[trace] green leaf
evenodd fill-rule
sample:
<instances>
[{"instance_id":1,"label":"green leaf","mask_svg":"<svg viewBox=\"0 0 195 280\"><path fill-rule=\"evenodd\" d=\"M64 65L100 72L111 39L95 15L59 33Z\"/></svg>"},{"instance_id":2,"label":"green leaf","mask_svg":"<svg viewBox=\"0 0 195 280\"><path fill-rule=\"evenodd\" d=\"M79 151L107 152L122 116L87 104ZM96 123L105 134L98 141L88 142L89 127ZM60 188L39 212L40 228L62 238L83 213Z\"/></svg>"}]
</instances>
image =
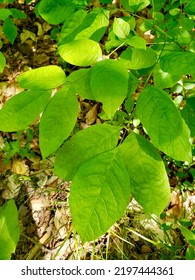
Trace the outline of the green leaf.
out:
<instances>
[{"instance_id":1,"label":"green leaf","mask_svg":"<svg viewBox=\"0 0 195 280\"><path fill-rule=\"evenodd\" d=\"M16 206L14 202L14 200L8 200L4 205L0 207L0 249L1 247L0 254L0 260L10 260L11 256L11 254L15 252L16 247L19 240L20 232L18 220L18 214Z\"/></svg>"},{"instance_id":2,"label":"green leaf","mask_svg":"<svg viewBox=\"0 0 195 280\"><path fill-rule=\"evenodd\" d=\"M24 88L32 90L44 90L53 89L65 83L66 77L64 72L59 66L53 65L49 65L51 66L45 66L28 71L23 73L19 76L18 75L17 80L22 88Z\"/></svg>"},{"instance_id":3,"label":"green leaf","mask_svg":"<svg viewBox=\"0 0 195 280\"><path fill-rule=\"evenodd\" d=\"M3 21L11 15L13 13L9 10L11 9L4 8L0 8L0 20L4 20Z\"/></svg>"},{"instance_id":4,"label":"green leaf","mask_svg":"<svg viewBox=\"0 0 195 280\"><path fill-rule=\"evenodd\" d=\"M136 12L140 11L146 7L150 4L150 0L122 0L122 4L126 9L127 11L132 12Z\"/></svg>"},{"instance_id":5,"label":"green leaf","mask_svg":"<svg viewBox=\"0 0 195 280\"><path fill-rule=\"evenodd\" d=\"M112 126L107 124L101 124L97 125L94 125L80 131L73 136L70 140L65 142L59 150L56 155L54 167L54 173L65 180L71 181L79 168L84 163L95 156L104 152L112 149L116 147L119 137L121 128Z\"/></svg>"},{"instance_id":6,"label":"green leaf","mask_svg":"<svg viewBox=\"0 0 195 280\"><path fill-rule=\"evenodd\" d=\"M102 52L100 47L98 43L89 39L80 39L78 40L74 40L62 45L58 48L60 56L67 62L74 65L79 66L89 66L93 64L98 61L101 57L102 56Z\"/></svg>"},{"instance_id":7,"label":"green leaf","mask_svg":"<svg viewBox=\"0 0 195 280\"><path fill-rule=\"evenodd\" d=\"M10 17L6 18L6 19L3 24L3 31L4 33L11 43L12 44L14 44L14 42L17 36L17 29L14 23Z\"/></svg>"},{"instance_id":8,"label":"green leaf","mask_svg":"<svg viewBox=\"0 0 195 280\"><path fill-rule=\"evenodd\" d=\"M10 10L12 14L13 17L20 19L26 19L27 17L27 16L24 12L20 10L15 8L11 8Z\"/></svg>"},{"instance_id":9,"label":"green leaf","mask_svg":"<svg viewBox=\"0 0 195 280\"><path fill-rule=\"evenodd\" d=\"M162 89L171 87L177 83L180 79L180 75L174 75L170 72L164 72L161 70L159 66L156 66L154 72L154 84L156 88Z\"/></svg>"},{"instance_id":10,"label":"green leaf","mask_svg":"<svg viewBox=\"0 0 195 280\"><path fill-rule=\"evenodd\" d=\"M191 74L195 73L195 53L191 52L172 52L163 56L160 61L160 68L165 72L171 73L173 75L184 75Z\"/></svg>"},{"instance_id":11,"label":"green leaf","mask_svg":"<svg viewBox=\"0 0 195 280\"><path fill-rule=\"evenodd\" d=\"M188 128L180 114L180 113L167 93L162 90L155 88L151 86L147 86L142 92L139 96L136 107L136 113L138 117L141 121L151 139L153 144L159 149L169 156L177 160L186 161L190 162L192 158L191 151L191 146L189 140L190 136L190 132Z\"/></svg>"},{"instance_id":12,"label":"green leaf","mask_svg":"<svg viewBox=\"0 0 195 280\"><path fill-rule=\"evenodd\" d=\"M80 69L71 73L68 77L67 79L67 83L70 83L71 91L85 99L93 100L95 99L92 92L90 84L90 80L91 70L90 68L88 69Z\"/></svg>"},{"instance_id":13,"label":"green leaf","mask_svg":"<svg viewBox=\"0 0 195 280\"><path fill-rule=\"evenodd\" d=\"M112 4L112 0L100 0L100 3L105 4Z\"/></svg>"},{"instance_id":14,"label":"green leaf","mask_svg":"<svg viewBox=\"0 0 195 280\"><path fill-rule=\"evenodd\" d=\"M0 54L0 73L2 73L6 64L6 60L5 57L1 51Z\"/></svg>"},{"instance_id":15,"label":"green leaf","mask_svg":"<svg viewBox=\"0 0 195 280\"><path fill-rule=\"evenodd\" d=\"M170 198L170 188L169 183L164 164L159 154L155 148L143 137L132 132L119 147L122 152L123 156L129 175L131 184L132 194L134 198L138 201L145 211L159 215L167 206L169 202Z\"/></svg>"},{"instance_id":16,"label":"green leaf","mask_svg":"<svg viewBox=\"0 0 195 280\"><path fill-rule=\"evenodd\" d=\"M83 242L94 240L106 232L123 214L128 204L131 190L130 187L129 177L123 160L119 153L117 153L117 148L99 155L84 163L78 171L73 179L70 191L70 207L73 223L73 225L79 234Z\"/></svg>"},{"instance_id":17,"label":"green leaf","mask_svg":"<svg viewBox=\"0 0 195 280\"><path fill-rule=\"evenodd\" d=\"M186 104L181 112L181 114L189 128L190 128L191 133L191 137L195 137L195 95L191 95L186 98Z\"/></svg>"},{"instance_id":18,"label":"green leaf","mask_svg":"<svg viewBox=\"0 0 195 280\"><path fill-rule=\"evenodd\" d=\"M57 150L66 138L68 138L74 127L76 123L79 108L77 99L75 95L71 94L68 87L66 88L62 88L56 92L56 93L49 103L44 112L41 119L39 129L39 136L41 153L43 158L45 158L49 155Z\"/></svg>"},{"instance_id":19,"label":"green leaf","mask_svg":"<svg viewBox=\"0 0 195 280\"><path fill-rule=\"evenodd\" d=\"M121 18L116 18L115 16L113 26L113 30L116 36L117 36L122 39L128 38L126 37L129 35L130 31L130 27L129 23L124 20Z\"/></svg>"},{"instance_id":20,"label":"green leaf","mask_svg":"<svg viewBox=\"0 0 195 280\"><path fill-rule=\"evenodd\" d=\"M157 56L154 50L150 48L146 47L146 50L142 49L134 48L127 48L120 56L120 61L129 69L131 69L136 70L150 67L154 65L157 59Z\"/></svg>"},{"instance_id":21,"label":"green leaf","mask_svg":"<svg viewBox=\"0 0 195 280\"><path fill-rule=\"evenodd\" d=\"M131 37L127 40L127 44L135 48L143 49L146 50L146 41L141 37L137 36L133 36Z\"/></svg>"},{"instance_id":22,"label":"green leaf","mask_svg":"<svg viewBox=\"0 0 195 280\"><path fill-rule=\"evenodd\" d=\"M75 39L79 39L88 38L97 42L99 42L105 33L109 24L109 16L110 12L104 9L100 8L97 8L92 11L93 12L88 13L86 17L84 18L83 22L78 30L77 34L75 37Z\"/></svg>"},{"instance_id":23,"label":"green leaf","mask_svg":"<svg viewBox=\"0 0 195 280\"><path fill-rule=\"evenodd\" d=\"M39 5L38 8L40 14L42 18L50 24L56 25L62 22L69 16L73 13L75 9L75 5L68 0L42 0Z\"/></svg>"},{"instance_id":24,"label":"green leaf","mask_svg":"<svg viewBox=\"0 0 195 280\"><path fill-rule=\"evenodd\" d=\"M127 94L128 88L128 80L129 76L127 71L119 61L109 59L105 59L95 64L92 69L90 82L94 98L99 101L103 102L103 108L106 114L109 118L113 117L116 111L120 106L124 100Z\"/></svg>"},{"instance_id":25,"label":"green leaf","mask_svg":"<svg viewBox=\"0 0 195 280\"><path fill-rule=\"evenodd\" d=\"M85 10L79 10L69 16L64 22L60 33L60 40L59 44L67 43L68 42L74 40L75 37L78 33L85 17L86 17L87 13Z\"/></svg>"},{"instance_id":26,"label":"green leaf","mask_svg":"<svg viewBox=\"0 0 195 280\"><path fill-rule=\"evenodd\" d=\"M8 100L0 111L0 130L5 132L9 132L26 129L27 128L29 124L33 123L46 106L50 98L51 94L51 92L45 91L23 91L14 96Z\"/></svg>"},{"instance_id":27,"label":"green leaf","mask_svg":"<svg viewBox=\"0 0 195 280\"><path fill-rule=\"evenodd\" d=\"M176 43L177 41L179 45L182 46L186 46L190 44L192 40L192 36L191 36L190 32L182 28L181 27L178 31L177 35L176 36Z\"/></svg>"},{"instance_id":28,"label":"green leaf","mask_svg":"<svg viewBox=\"0 0 195 280\"><path fill-rule=\"evenodd\" d=\"M195 246L195 233L194 233L185 227L181 225L179 227L181 231L181 232L185 238L187 242L191 244L193 246Z\"/></svg>"},{"instance_id":29,"label":"green leaf","mask_svg":"<svg viewBox=\"0 0 195 280\"><path fill-rule=\"evenodd\" d=\"M185 6L184 9L186 12L187 13L190 15L195 15L195 4L194 0L189 1Z\"/></svg>"}]
</instances>

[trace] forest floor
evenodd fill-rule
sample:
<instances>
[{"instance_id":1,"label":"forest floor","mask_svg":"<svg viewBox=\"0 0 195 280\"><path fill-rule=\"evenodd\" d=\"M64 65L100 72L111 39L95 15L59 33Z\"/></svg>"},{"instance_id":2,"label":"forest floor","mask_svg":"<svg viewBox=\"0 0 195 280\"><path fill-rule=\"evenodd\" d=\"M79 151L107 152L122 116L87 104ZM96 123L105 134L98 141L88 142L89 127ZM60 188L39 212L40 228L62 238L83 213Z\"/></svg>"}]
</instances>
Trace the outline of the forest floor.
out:
<instances>
[{"instance_id":1,"label":"forest floor","mask_svg":"<svg viewBox=\"0 0 195 280\"><path fill-rule=\"evenodd\" d=\"M38 128L36 122L27 131L19 133L6 133L0 132L0 207L7 199L14 198L18 209L21 232L20 240L15 253L11 258L16 260L37 259L60 259L64 260L71 259L130 259L134 260L155 259L185 259L185 253L189 245L179 230L178 221L183 220L191 222L191 229L195 229L195 181L189 181L190 188L181 188L182 180L171 171L169 176L172 193L171 201L161 218L147 216L136 201L132 200L122 218L103 236L96 241L82 244L79 237L72 228L68 201L69 195L70 182L64 182L53 174L53 157L42 161L38 143ZM55 53L57 46L50 36L51 26L34 15L33 6L21 5L28 15L27 20L16 20L15 23L19 31L19 35L12 46L7 39L7 43L1 49L6 58L7 62L4 72L0 76L0 107L11 97L21 91L15 79L20 73L29 69L52 64L58 64L58 57ZM82 125L87 125L86 112L91 108L89 103L87 111L85 103L85 112L81 112L84 116ZM2 32L0 32L0 39L6 40ZM25 147L25 152L22 152L21 147ZM179 169L178 165L173 168Z\"/></svg>"}]
</instances>

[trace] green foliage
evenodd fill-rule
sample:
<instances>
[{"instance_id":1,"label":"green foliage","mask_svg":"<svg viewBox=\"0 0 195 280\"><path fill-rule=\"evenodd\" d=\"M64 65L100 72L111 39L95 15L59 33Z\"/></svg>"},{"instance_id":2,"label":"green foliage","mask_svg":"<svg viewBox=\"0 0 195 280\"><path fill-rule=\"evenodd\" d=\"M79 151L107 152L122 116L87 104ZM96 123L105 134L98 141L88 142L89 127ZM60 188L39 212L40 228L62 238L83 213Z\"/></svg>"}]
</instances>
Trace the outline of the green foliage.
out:
<instances>
[{"instance_id":1,"label":"green foliage","mask_svg":"<svg viewBox=\"0 0 195 280\"><path fill-rule=\"evenodd\" d=\"M75 8L75 7L74 3L73 3L68 0L42 0L39 5L38 9L40 14L44 20L51 24L58 24L62 22L70 15L74 12Z\"/></svg>"},{"instance_id":2,"label":"green foliage","mask_svg":"<svg viewBox=\"0 0 195 280\"><path fill-rule=\"evenodd\" d=\"M13 200L9 200L9 201L4 204L4 205L0 207L0 249L1 247L0 254L0 260L8 260L11 258L11 254L15 252L16 246L18 242L20 234L19 226L18 221L18 214L16 206Z\"/></svg>"},{"instance_id":3,"label":"green foliage","mask_svg":"<svg viewBox=\"0 0 195 280\"><path fill-rule=\"evenodd\" d=\"M163 71L166 72L170 73L174 75L182 75L193 74L195 70L195 53L191 52L171 52L173 53L169 53L162 57L162 58L160 61L160 66ZM190 62L190 63L187 62L191 61Z\"/></svg>"},{"instance_id":4,"label":"green foliage","mask_svg":"<svg viewBox=\"0 0 195 280\"><path fill-rule=\"evenodd\" d=\"M59 176L65 180L71 181L74 177L77 171L81 165L89 160L95 156L99 155L116 147L120 132L121 127L117 127L106 124L101 125L92 126L84 130L82 130L75 134L70 140L65 142L62 147L58 150L55 161L54 172Z\"/></svg>"},{"instance_id":5,"label":"green foliage","mask_svg":"<svg viewBox=\"0 0 195 280\"><path fill-rule=\"evenodd\" d=\"M50 24L55 25L51 35L58 31L60 36L53 36L57 42L60 67L55 65L45 66L22 73L17 78L19 85L26 90L9 99L0 111L0 130L5 131L15 131L25 129L39 117L39 140L41 152L43 158L55 155L54 173L63 179L72 181L70 192L70 208L73 220L73 225L80 236L83 242L96 239L103 234L122 216L132 196L136 199L147 213L159 215L168 205L170 198L170 187L168 177L162 157L163 153L177 161L184 161L189 165L192 161L192 141L189 137L194 137L194 107L193 80L195 73L195 62L193 28L193 1L186 3L183 10L179 1L172 1L168 4L164 1L135 0L131 1L125 0L121 1L123 12L126 16L112 6L110 1L100 1L100 6L93 8L93 4L88 5L90 1L41 0L37 7L38 14ZM99 105L100 109L96 116L101 124L94 124L83 130L79 129L79 103L84 100ZM4 23L3 29L10 42L14 43L17 33L12 17L24 18L22 14L12 9L0 11L0 16ZM0 55L0 70L2 71L5 64L4 58ZM178 93L182 96L182 104L178 101L180 97ZM181 230L184 236L188 239L187 233ZM152 11L149 5L154 5ZM145 12L148 17L142 17ZM188 255L193 255L189 250Z\"/></svg>"},{"instance_id":6,"label":"green foliage","mask_svg":"<svg viewBox=\"0 0 195 280\"><path fill-rule=\"evenodd\" d=\"M0 73L4 71L3 70L6 64L6 60L5 57L1 51L0 53Z\"/></svg>"},{"instance_id":7,"label":"green foliage","mask_svg":"<svg viewBox=\"0 0 195 280\"><path fill-rule=\"evenodd\" d=\"M138 116L145 128L153 143L157 148L176 160L187 161L191 162L192 158L191 149L191 145L189 141L190 135L189 129L182 118L178 110L173 103L168 94L164 91L148 86L143 90L138 99L136 109L137 116Z\"/></svg>"},{"instance_id":8,"label":"green foliage","mask_svg":"<svg viewBox=\"0 0 195 280\"><path fill-rule=\"evenodd\" d=\"M129 175L131 186L132 194L135 198L143 207L146 212L150 212L154 213L158 215L167 205L170 199L170 190L169 183L163 162L157 150L147 140L140 136L132 132L125 140L120 147Z\"/></svg>"},{"instance_id":9,"label":"green foliage","mask_svg":"<svg viewBox=\"0 0 195 280\"><path fill-rule=\"evenodd\" d=\"M124 212L129 200L130 193L131 191L129 178L124 161L117 149L115 149L99 155L84 163L79 169L73 179L71 188L70 201L70 207L74 224L77 226L77 230L81 237L84 243L86 241L94 240L106 232L117 219L119 219Z\"/></svg>"},{"instance_id":10,"label":"green foliage","mask_svg":"<svg viewBox=\"0 0 195 280\"><path fill-rule=\"evenodd\" d=\"M101 57L102 56L102 52L100 47L98 43L89 39L83 38L85 39L80 39L74 40L60 46L59 47L59 53L62 58L69 63L74 65L81 66L89 66L93 64L98 61Z\"/></svg>"},{"instance_id":11,"label":"green foliage","mask_svg":"<svg viewBox=\"0 0 195 280\"><path fill-rule=\"evenodd\" d=\"M60 88L54 96L50 101L42 116L40 123L40 146L43 158L45 158L57 150L66 138L68 138L74 127L76 123L78 112L78 104L76 96L71 94L68 88Z\"/></svg>"},{"instance_id":12,"label":"green foliage","mask_svg":"<svg viewBox=\"0 0 195 280\"><path fill-rule=\"evenodd\" d=\"M92 69L90 77L90 83L93 95L95 99L102 102L104 111L110 120L111 119L124 100L127 94L128 86L128 73L126 69L118 61L106 59L97 63L96 63Z\"/></svg>"},{"instance_id":13,"label":"green foliage","mask_svg":"<svg viewBox=\"0 0 195 280\"><path fill-rule=\"evenodd\" d=\"M189 128L190 128L191 136L191 137L195 137L195 121L194 123L195 115L195 95L189 95L186 99L186 104L181 112L181 114Z\"/></svg>"},{"instance_id":14,"label":"green foliage","mask_svg":"<svg viewBox=\"0 0 195 280\"><path fill-rule=\"evenodd\" d=\"M46 90L55 88L65 83L65 81L66 77L64 72L60 67L53 65L49 66L47 66L31 70L27 72L22 73L17 79L18 82L21 87L25 89L32 90Z\"/></svg>"},{"instance_id":15,"label":"green foliage","mask_svg":"<svg viewBox=\"0 0 195 280\"><path fill-rule=\"evenodd\" d=\"M157 56L153 49L147 47L144 51L144 49L136 48L131 48L129 47L122 53L120 57L120 61L129 69L137 70L138 69L148 68L154 65L157 59Z\"/></svg>"},{"instance_id":16,"label":"green foliage","mask_svg":"<svg viewBox=\"0 0 195 280\"><path fill-rule=\"evenodd\" d=\"M9 99L0 111L0 130L3 131L9 132L26 129L32 122L36 120L36 119L46 106L49 101L50 95L51 97L51 92L47 91L40 91L36 90L38 91L23 91Z\"/></svg>"},{"instance_id":17,"label":"green foliage","mask_svg":"<svg viewBox=\"0 0 195 280\"><path fill-rule=\"evenodd\" d=\"M10 17L7 17L4 22L3 27L3 31L6 35L10 42L13 44L16 38L17 34L17 29L13 21Z\"/></svg>"}]
</instances>

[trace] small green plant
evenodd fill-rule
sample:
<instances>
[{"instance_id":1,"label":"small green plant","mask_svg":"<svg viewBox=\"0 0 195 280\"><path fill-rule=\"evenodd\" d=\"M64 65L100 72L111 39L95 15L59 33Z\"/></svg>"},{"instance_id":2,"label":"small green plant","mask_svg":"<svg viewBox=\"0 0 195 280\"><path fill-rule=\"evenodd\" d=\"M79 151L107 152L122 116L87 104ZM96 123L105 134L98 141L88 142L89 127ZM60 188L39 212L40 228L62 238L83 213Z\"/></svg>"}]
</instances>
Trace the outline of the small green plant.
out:
<instances>
[{"instance_id":1,"label":"small green plant","mask_svg":"<svg viewBox=\"0 0 195 280\"><path fill-rule=\"evenodd\" d=\"M178 161L192 162L192 147L191 140L195 135L194 124L195 106L194 108L193 80L195 65L194 43L192 30L194 13L192 1L179 1L172 1L168 8L164 1L132 1L121 1L120 6L111 5L111 1L97 1L95 9L90 7L90 1L41 0L38 4L37 13L50 24L57 25L59 29L58 44L58 54L61 58L63 67L52 65L42 67L25 72L17 77L18 83L24 90L6 102L0 112L0 130L7 132L24 130L41 114L39 126L39 143L43 159L55 154L54 173L65 180L72 181L70 192L70 208L74 226L83 242L94 240L103 234L122 216L132 196L138 201L146 212L158 215L166 208L170 199L170 186L164 163L161 157L162 153ZM79 110L78 97L101 103L104 117L99 116L101 124L95 124L74 134ZM174 85L181 85L182 106L175 106L173 91ZM145 19L142 15L143 8L147 11L149 19ZM152 9L147 10L148 5L152 5ZM75 65L77 70L70 71ZM138 24L136 17L140 19Z\"/></svg>"},{"instance_id":2,"label":"small green plant","mask_svg":"<svg viewBox=\"0 0 195 280\"><path fill-rule=\"evenodd\" d=\"M13 46L14 43L18 33L17 28L14 22L15 19L24 19L27 17L25 13L19 9L13 8L1 8L0 11L0 22L3 22L2 29L3 32L6 37ZM1 51L0 53L0 73L4 71L3 70L6 64L6 60L5 57ZM10 4L14 2L14 0L4 1L5 0L1 1L0 2L1 3ZM3 43L0 39L0 50L3 44Z\"/></svg>"}]
</instances>

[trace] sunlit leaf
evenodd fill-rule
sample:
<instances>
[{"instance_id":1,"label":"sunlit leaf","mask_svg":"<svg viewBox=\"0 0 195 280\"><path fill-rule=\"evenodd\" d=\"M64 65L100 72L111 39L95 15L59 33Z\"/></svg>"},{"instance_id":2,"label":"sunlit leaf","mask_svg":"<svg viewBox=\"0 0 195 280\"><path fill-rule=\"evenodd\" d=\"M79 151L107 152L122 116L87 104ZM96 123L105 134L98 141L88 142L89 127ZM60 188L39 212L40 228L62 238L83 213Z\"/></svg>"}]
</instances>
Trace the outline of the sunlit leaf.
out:
<instances>
[{"instance_id":1,"label":"sunlit leaf","mask_svg":"<svg viewBox=\"0 0 195 280\"><path fill-rule=\"evenodd\" d=\"M67 83L71 83L70 84L71 91L77 94L83 98L90 99L88 100L92 100L96 99L94 98L90 84L90 80L91 70L90 68L86 69L80 69L71 73L68 77L67 79Z\"/></svg>"},{"instance_id":2,"label":"sunlit leaf","mask_svg":"<svg viewBox=\"0 0 195 280\"><path fill-rule=\"evenodd\" d=\"M190 128L191 133L191 137L195 137L195 95L190 95L190 96L186 98L186 104L181 112L181 114L189 128Z\"/></svg>"},{"instance_id":3,"label":"sunlit leaf","mask_svg":"<svg viewBox=\"0 0 195 280\"><path fill-rule=\"evenodd\" d=\"M22 88L33 90L44 90L53 89L65 83L66 77L64 72L59 66L53 65L49 65L51 66L45 66L34 69L23 73L19 76L18 75L17 80Z\"/></svg>"},{"instance_id":4,"label":"sunlit leaf","mask_svg":"<svg viewBox=\"0 0 195 280\"><path fill-rule=\"evenodd\" d=\"M109 24L109 16L110 12L109 11L102 8L97 8L95 9L89 13L87 15L84 19L75 37L75 39L79 39L88 38L97 42L99 42L105 33Z\"/></svg>"},{"instance_id":5,"label":"sunlit leaf","mask_svg":"<svg viewBox=\"0 0 195 280\"><path fill-rule=\"evenodd\" d=\"M141 69L150 67L153 65L154 65L157 59L157 56L154 50L150 48L147 47L146 49L132 48L127 48L120 56L120 61L129 69L136 69L134 70Z\"/></svg>"},{"instance_id":6,"label":"sunlit leaf","mask_svg":"<svg viewBox=\"0 0 195 280\"><path fill-rule=\"evenodd\" d=\"M195 53L191 52L170 52L162 57L160 61L160 68L165 72L171 73L173 75L184 75L191 74L195 73Z\"/></svg>"},{"instance_id":7,"label":"sunlit leaf","mask_svg":"<svg viewBox=\"0 0 195 280\"><path fill-rule=\"evenodd\" d=\"M174 75L170 72L164 72L157 66L156 68L155 66L154 77L154 84L157 88L162 89L171 87L177 83L180 79L180 75Z\"/></svg>"},{"instance_id":8,"label":"sunlit leaf","mask_svg":"<svg viewBox=\"0 0 195 280\"><path fill-rule=\"evenodd\" d=\"M128 10L126 11L133 12L137 12L143 9L149 5L150 4L150 0L122 0L122 5Z\"/></svg>"},{"instance_id":9,"label":"sunlit leaf","mask_svg":"<svg viewBox=\"0 0 195 280\"><path fill-rule=\"evenodd\" d=\"M2 73L6 64L6 60L5 57L1 51L0 54L0 73Z\"/></svg>"},{"instance_id":10,"label":"sunlit leaf","mask_svg":"<svg viewBox=\"0 0 195 280\"><path fill-rule=\"evenodd\" d=\"M101 57L102 56L102 52L100 47L98 43L89 39L80 39L78 40L74 40L62 45L58 48L60 56L67 62L74 65L81 66L89 66L93 64L98 61Z\"/></svg>"},{"instance_id":11,"label":"sunlit leaf","mask_svg":"<svg viewBox=\"0 0 195 280\"><path fill-rule=\"evenodd\" d=\"M95 99L103 103L103 108L106 114L109 118L113 117L116 111L120 106L125 98L127 94L128 88L128 81L129 77L126 69L119 61L108 59L110 60L106 59L97 63L96 63L92 69L90 81L92 91Z\"/></svg>"},{"instance_id":12,"label":"sunlit leaf","mask_svg":"<svg viewBox=\"0 0 195 280\"><path fill-rule=\"evenodd\" d=\"M81 165L87 161L95 156L104 152L112 149L116 147L118 140L120 132L120 127L116 127L109 125L106 124L102 125L94 125L78 132L68 141L64 143L57 153L55 160L54 170L55 174L64 179L65 180L72 180L75 174Z\"/></svg>"},{"instance_id":13,"label":"sunlit leaf","mask_svg":"<svg viewBox=\"0 0 195 280\"><path fill-rule=\"evenodd\" d=\"M118 36L120 38L124 39L128 36L130 31L130 27L129 23L124 20L121 18L114 18L113 29L114 32L116 36Z\"/></svg>"},{"instance_id":14,"label":"sunlit leaf","mask_svg":"<svg viewBox=\"0 0 195 280\"><path fill-rule=\"evenodd\" d=\"M136 113L138 117L141 121L151 139L153 144L159 149L169 156L177 160L186 161L190 162L192 158L191 149L191 145L189 141L190 136L190 132L188 128L175 105L166 92L162 90L155 88L151 86L147 86L141 93L138 98L136 109Z\"/></svg>"},{"instance_id":15,"label":"sunlit leaf","mask_svg":"<svg viewBox=\"0 0 195 280\"><path fill-rule=\"evenodd\" d=\"M47 91L23 91L8 100L0 111L0 130L5 132L9 132L14 131L25 129L32 123L34 122L39 115L45 108L50 98L51 94L51 92Z\"/></svg>"},{"instance_id":16,"label":"sunlit leaf","mask_svg":"<svg viewBox=\"0 0 195 280\"><path fill-rule=\"evenodd\" d=\"M57 92L51 100L45 110L40 121L39 132L40 150L41 148L42 157L45 158L49 155L57 150L66 138L68 138L76 123L78 111L79 108L77 99L75 95L71 94L68 88L63 88L57 91Z\"/></svg>"},{"instance_id":17,"label":"sunlit leaf","mask_svg":"<svg viewBox=\"0 0 195 280\"><path fill-rule=\"evenodd\" d=\"M73 179L70 192L70 208L73 221L73 225L79 234L83 242L94 240L106 232L123 214L129 202L131 190L129 178L124 161L117 150L112 150L99 155L84 163L80 168Z\"/></svg>"},{"instance_id":18,"label":"sunlit leaf","mask_svg":"<svg viewBox=\"0 0 195 280\"><path fill-rule=\"evenodd\" d=\"M4 205L0 207L0 260L10 260L11 256L11 254L15 252L16 247L19 240L20 232L18 220L18 213L14 200L8 200Z\"/></svg>"},{"instance_id":19,"label":"sunlit leaf","mask_svg":"<svg viewBox=\"0 0 195 280\"><path fill-rule=\"evenodd\" d=\"M120 147L129 175L131 184L132 194L135 199L139 202L146 212L153 213L159 215L167 206L169 202L170 198L170 188L169 183L164 164L159 154L152 144L142 137L132 132L125 140Z\"/></svg>"}]
</instances>

